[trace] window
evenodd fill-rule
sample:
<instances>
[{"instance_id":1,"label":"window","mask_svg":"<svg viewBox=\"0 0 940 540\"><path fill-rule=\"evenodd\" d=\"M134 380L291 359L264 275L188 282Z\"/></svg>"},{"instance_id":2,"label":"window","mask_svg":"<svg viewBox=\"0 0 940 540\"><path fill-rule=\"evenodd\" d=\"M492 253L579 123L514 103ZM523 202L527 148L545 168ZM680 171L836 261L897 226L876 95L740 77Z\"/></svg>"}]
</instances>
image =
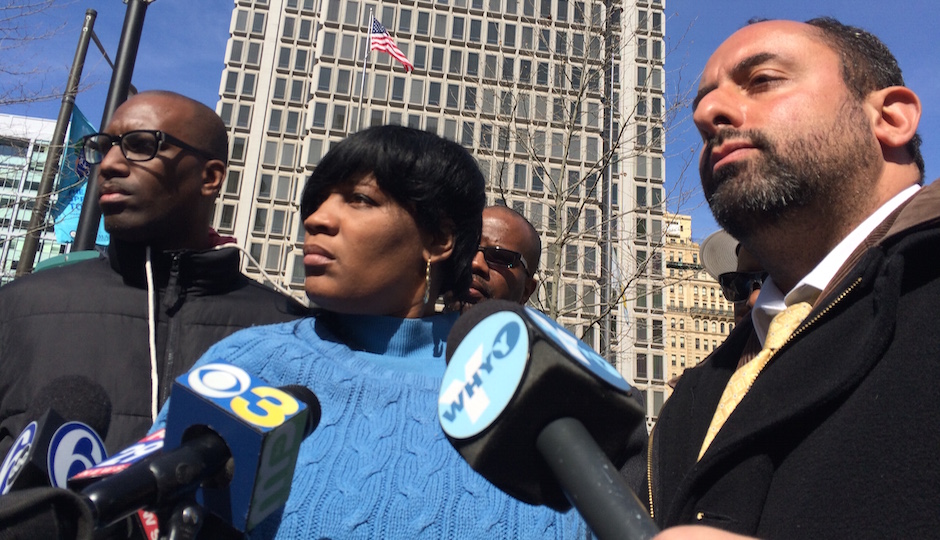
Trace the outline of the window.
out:
<instances>
[{"instance_id":1,"label":"window","mask_svg":"<svg viewBox=\"0 0 940 540\"><path fill-rule=\"evenodd\" d=\"M400 102L404 101L405 79L401 77L393 77L392 81L392 85L391 100Z\"/></svg>"},{"instance_id":2,"label":"window","mask_svg":"<svg viewBox=\"0 0 940 540\"><path fill-rule=\"evenodd\" d=\"M411 28L411 17L412 13L410 9L402 9L400 13L398 31L406 33L410 32Z\"/></svg>"},{"instance_id":3,"label":"window","mask_svg":"<svg viewBox=\"0 0 940 540\"><path fill-rule=\"evenodd\" d=\"M255 13L252 21L252 25L251 32L254 34L264 34L265 18L265 13L261 12Z\"/></svg>"},{"instance_id":4,"label":"window","mask_svg":"<svg viewBox=\"0 0 940 540\"><path fill-rule=\"evenodd\" d=\"M495 79L497 75L497 57L494 55L486 55L485 60L484 76L488 78Z\"/></svg>"},{"instance_id":5,"label":"window","mask_svg":"<svg viewBox=\"0 0 940 540\"><path fill-rule=\"evenodd\" d=\"M316 128L325 128L326 124L327 104L323 102L319 102L314 105L312 125Z\"/></svg>"},{"instance_id":6,"label":"window","mask_svg":"<svg viewBox=\"0 0 940 540\"><path fill-rule=\"evenodd\" d=\"M465 93L464 110L472 111L476 110L476 87L467 87ZM490 144L485 147L490 148Z\"/></svg>"},{"instance_id":7,"label":"window","mask_svg":"<svg viewBox=\"0 0 940 540\"><path fill-rule=\"evenodd\" d=\"M647 361L647 354L637 354L636 361L636 379L647 379L647 368L648 370ZM638 335L639 333L639 319L638 322Z\"/></svg>"},{"instance_id":8,"label":"window","mask_svg":"<svg viewBox=\"0 0 940 540\"><path fill-rule=\"evenodd\" d=\"M303 49L297 49L295 55L294 70L299 71L306 71L307 55L307 50Z\"/></svg>"},{"instance_id":9,"label":"window","mask_svg":"<svg viewBox=\"0 0 940 540\"><path fill-rule=\"evenodd\" d=\"M415 32L419 35L425 36L429 35L430 18L430 14L426 12L419 12L418 15L417 31Z\"/></svg>"},{"instance_id":10,"label":"window","mask_svg":"<svg viewBox=\"0 0 940 540\"><path fill-rule=\"evenodd\" d=\"M424 101L424 81L417 79L412 79L411 90L409 100L410 103L416 105L422 105Z\"/></svg>"},{"instance_id":11,"label":"window","mask_svg":"<svg viewBox=\"0 0 940 540\"><path fill-rule=\"evenodd\" d=\"M219 221L219 230L223 232L231 232L233 228L234 224L235 206L228 204L223 205Z\"/></svg>"},{"instance_id":12,"label":"window","mask_svg":"<svg viewBox=\"0 0 940 540\"><path fill-rule=\"evenodd\" d=\"M292 17L285 17L281 38L293 39L295 24L295 19Z\"/></svg>"},{"instance_id":13,"label":"window","mask_svg":"<svg viewBox=\"0 0 940 540\"><path fill-rule=\"evenodd\" d=\"M236 72L228 72L226 75L226 82L224 88L224 93L229 94L233 94L237 91L238 73Z\"/></svg>"},{"instance_id":14,"label":"window","mask_svg":"<svg viewBox=\"0 0 940 540\"><path fill-rule=\"evenodd\" d=\"M475 128L475 124L471 122L464 122L462 126L462 131L461 144L468 148L472 148L473 144Z\"/></svg>"},{"instance_id":15,"label":"window","mask_svg":"<svg viewBox=\"0 0 940 540\"><path fill-rule=\"evenodd\" d=\"M499 41L499 22L488 22L487 39L487 44L498 45Z\"/></svg>"},{"instance_id":16,"label":"window","mask_svg":"<svg viewBox=\"0 0 940 540\"><path fill-rule=\"evenodd\" d=\"M282 100L285 98L286 88L286 79L282 78L276 78L275 81L273 95L273 99L278 100Z\"/></svg>"},{"instance_id":17,"label":"window","mask_svg":"<svg viewBox=\"0 0 940 540\"><path fill-rule=\"evenodd\" d=\"M320 70L317 89L319 91L328 92L330 91L332 70L328 67L322 66Z\"/></svg>"},{"instance_id":18,"label":"window","mask_svg":"<svg viewBox=\"0 0 940 540\"><path fill-rule=\"evenodd\" d=\"M532 64L531 60L522 59L520 61L520 65L519 82L524 83L529 83L531 79Z\"/></svg>"},{"instance_id":19,"label":"window","mask_svg":"<svg viewBox=\"0 0 940 540\"><path fill-rule=\"evenodd\" d=\"M432 71L443 71L444 67L443 65L444 61L444 49L435 47L432 51L431 68Z\"/></svg>"},{"instance_id":20,"label":"window","mask_svg":"<svg viewBox=\"0 0 940 540\"><path fill-rule=\"evenodd\" d=\"M221 107L221 111L219 114L223 122L226 127L231 127L231 120L233 109L233 103L222 103ZM4 155L1 151L0 155Z\"/></svg>"},{"instance_id":21,"label":"window","mask_svg":"<svg viewBox=\"0 0 940 540\"><path fill-rule=\"evenodd\" d=\"M482 21L473 18L470 22L470 26L469 41L477 43L481 42L481 33Z\"/></svg>"},{"instance_id":22,"label":"window","mask_svg":"<svg viewBox=\"0 0 940 540\"><path fill-rule=\"evenodd\" d=\"M272 109L269 119L268 130L270 131L279 132L281 123L282 115L283 110L277 109Z\"/></svg>"},{"instance_id":23,"label":"window","mask_svg":"<svg viewBox=\"0 0 940 540\"><path fill-rule=\"evenodd\" d=\"M524 164L515 164L514 167L513 188L523 190L526 188L527 172L527 166Z\"/></svg>"},{"instance_id":24,"label":"window","mask_svg":"<svg viewBox=\"0 0 940 540\"><path fill-rule=\"evenodd\" d=\"M270 166L274 166L276 162L276 158L278 149L278 145L277 141L265 141L264 148L262 158L262 164Z\"/></svg>"},{"instance_id":25,"label":"window","mask_svg":"<svg viewBox=\"0 0 940 540\"><path fill-rule=\"evenodd\" d=\"M462 74L462 52L458 50L452 50L450 54L450 58L449 73L456 74Z\"/></svg>"},{"instance_id":26,"label":"window","mask_svg":"<svg viewBox=\"0 0 940 540\"><path fill-rule=\"evenodd\" d=\"M460 86L453 84L448 84L447 89L447 107L450 108L457 109L459 106L459 96Z\"/></svg>"},{"instance_id":27,"label":"window","mask_svg":"<svg viewBox=\"0 0 940 540\"><path fill-rule=\"evenodd\" d=\"M537 66L536 82L538 85L547 86L549 78L549 64L544 62L539 62Z\"/></svg>"},{"instance_id":28,"label":"window","mask_svg":"<svg viewBox=\"0 0 940 540\"><path fill-rule=\"evenodd\" d=\"M224 193L231 195L237 195L239 191L240 185L241 171L229 169L226 182L224 188Z\"/></svg>"},{"instance_id":29,"label":"window","mask_svg":"<svg viewBox=\"0 0 940 540\"><path fill-rule=\"evenodd\" d=\"M341 131L345 130L346 116L346 110L347 110L345 105L335 105L333 114L332 129L335 130Z\"/></svg>"},{"instance_id":30,"label":"window","mask_svg":"<svg viewBox=\"0 0 940 540\"><path fill-rule=\"evenodd\" d=\"M266 227L267 215L267 209L263 208L257 208L255 214L254 225L252 230L257 233L261 233L265 232Z\"/></svg>"},{"instance_id":31,"label":"window","mask_svg":"<svg viewBox=\"0 0 940 540\"><path fill-rule=\"evenodd\" d=\"M479 54L474 52L468 52L467 58L466 75L475 77L479 75Z\"/></svg>"},{"instance_id":32,"label":"window","mask_svg":"<svg viewBox=\"0 0 940 540\"><path fill-rule=\"evenodd\" d=\"M299 103L303 101L304 93L304 80L293 80L291 86L290 102Z\"/></svg>"},{"instance_id":33,"label":"window","mask_svg":"<svg viewBox=\"0 0 940 540\"><path fill-rule=\"evenodd\" d=\"M244 155L246 146L246 139L243 137L235 137L233 141L230 159L234 161L240 161L244 159Z\"/></svg>"},{"instance_id":34,"label":"window","mask_svg":"<svg viewBox=\"0 0 940 540\"><path fill-rule=\"evenodd\" d=\"M488 124L481 124L480 143L480 148L491 149L492 147L493 126Z\"/></svg>"},{"instance_id":35,"label":"window","mask_svg":"<svg viewBox=\"0 0 940 540\"><path fill-rule=\"evenodd\" d=\"M244 42L240 40L233 40L229 58L229 61L233 63L240 63L242 57Z\"/></svg>"},{"instance_id":36,"label":"window","mask_svg":"<svg viewBox=\"0 0 940 540\"><path fill-rule=\"evenodd\" d=\"M514 57L506 57L503 61L503 65L502 80L507 81L512 81L514 78Z\"/></svg>"}]
</instances>

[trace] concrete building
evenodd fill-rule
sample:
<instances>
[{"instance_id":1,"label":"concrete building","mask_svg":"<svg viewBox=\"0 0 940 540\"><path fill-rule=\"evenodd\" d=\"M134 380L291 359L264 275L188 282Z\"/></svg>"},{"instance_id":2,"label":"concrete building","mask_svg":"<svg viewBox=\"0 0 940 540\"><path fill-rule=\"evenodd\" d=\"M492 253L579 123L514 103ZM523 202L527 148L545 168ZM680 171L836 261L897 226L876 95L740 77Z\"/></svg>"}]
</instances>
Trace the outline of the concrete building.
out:
<instances>
[{"instance_id":1,"label":"concrete building","mask_svg":"<svg viewBox=\"0 0 940 540\"><path fill-rule=\"evenodd\" d=\"M665 351L667 364L662 373L668 381L680 376L684 369L695 366L709 355L723 341L734 326L733 305L725 299L717 282L704 269L699 260L700 245L692 240L692 230L691 217L686 215L668 215L669 224L667 228L665 250L667 259L668 289L665 313L668 323Z\"/></svg>"},{"instance_id":2,"label":"concrete building","mask_svg":"<svg viewBox=\"0 0 940 540\"><path fill-rule=\"evenodd\" d=\"M10 282L14 277L40 183L43 169L56 122L52 120L5 114L0 114L0 285ZM66 246L56 242L52 228L48 227L41 235L36 258L37 262L66 251Z\"/></svg>"},{"instance_id":3,"label":"concrete building","mask_svg":"<svg viewBox=\"0 0 940 540\"><path fill-rule=\"evenodd\" d=\"M475 155L488 181L488 202L509 205L527 216L541 232L545 249L538 273L542 284L531 303L556 317L601 352L609 344L609 358L632 381L639 367L663 358L664 311L636 305L637 290L662 289L663 180L664 56L664 0L617 0L609 3L575 0L393 0L381 3L358 0L235 0L217 110L231 131L231 168L213 219L215 228L244 242L260 268L249 262L244 271L257 276L262 270L301 296L304 277L301 248L303 229L297 206L305 179L331 145L361 128L388 122L432 131L461 143ZM381 22L416 69L410 73L387 53L368 51L371 16ZM647 396L650 412L665 390L662 381L636 380ZM597 321L610 312L609 338Z\"/></svg>"}]
</instances>

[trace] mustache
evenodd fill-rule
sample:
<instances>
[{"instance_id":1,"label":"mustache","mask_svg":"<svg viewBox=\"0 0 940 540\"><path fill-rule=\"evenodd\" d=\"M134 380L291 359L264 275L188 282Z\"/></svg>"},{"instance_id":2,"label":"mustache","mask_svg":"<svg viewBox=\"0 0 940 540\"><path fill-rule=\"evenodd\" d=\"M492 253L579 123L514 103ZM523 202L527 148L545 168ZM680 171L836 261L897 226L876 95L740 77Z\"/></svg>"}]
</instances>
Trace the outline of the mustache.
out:
<instances>
[{"instance_id":1,"label":"mustache","mask_svg":"<svg viewBox=\"0 0 940 540\"><path fill-rule=\"evenodd\" d=\"M773 150L774 145L770 138L760 131L752 129L743 130L732 128L726 128L719 131L711 138L705 141L703 149L706 160L706 162L710 161L714 149L729 140L746 140L757 149L762 151Z\"/></svg>"}]
</instances>

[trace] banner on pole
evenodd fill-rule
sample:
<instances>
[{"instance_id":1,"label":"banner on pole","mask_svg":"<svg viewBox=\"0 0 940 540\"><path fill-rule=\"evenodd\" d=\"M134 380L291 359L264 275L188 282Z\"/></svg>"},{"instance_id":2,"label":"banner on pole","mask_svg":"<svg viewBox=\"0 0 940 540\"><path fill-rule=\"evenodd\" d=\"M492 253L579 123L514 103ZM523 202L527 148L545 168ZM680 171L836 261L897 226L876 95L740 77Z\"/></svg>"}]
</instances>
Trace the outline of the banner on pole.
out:
<instances>
[{"instance_id":1,"label":"banner on pole","mask_svg":"<svg viewBox=\"0 0 940 540\"><path fill-rule=\"evenodd\" d=\"M95 133L95 130L76 105L73 109L67 138L68 144L61 163L55 189L57 195L51 209L51 214L54 220L54 228L57 242L65 244L73 242L75 237L90 171L90 166L84 159L81 148L83 136ZM109 242L109 234L104 230L103 219L99 224L96 242L98 246L107 246Z\"/></svg>"}]
</instances>

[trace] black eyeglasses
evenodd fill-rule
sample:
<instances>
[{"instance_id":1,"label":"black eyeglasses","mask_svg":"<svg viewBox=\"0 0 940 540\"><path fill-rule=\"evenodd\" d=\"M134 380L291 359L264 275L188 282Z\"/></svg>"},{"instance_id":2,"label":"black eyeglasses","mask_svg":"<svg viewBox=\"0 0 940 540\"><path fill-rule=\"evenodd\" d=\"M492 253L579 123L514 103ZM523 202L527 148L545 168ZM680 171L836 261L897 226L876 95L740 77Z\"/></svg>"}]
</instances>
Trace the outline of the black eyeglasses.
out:
<instances>
[{"instance_id":1,"label":"black eyeglasses","mask_svg":"<svg viewBox=\"0 0 940 540\"><path fill-rule=\"evenodd\" d=\"M514 268L517 264L522 266L522 268L528 272L527 263L524 257L521 253L496 246L479 246L478 251L483 252L484 258L488 265L492 264L509 268Z\"/></svg>"},{"instance_id":2,"label":"black eyeglasses","mask_svg":"<svg viewBox=\"0 0 940 540\"><path fill-rule=\"evenodd\" d=\"M747 301L754 290L759 290L767 277L767 272L729 272L719 275L718 280L725 298L729 301L734 303Z\"/></svg>"},{"instance_id":3,"label":"black eyeglasses","mask_svg":"<svg viewBox=\"0 0 940 540\"><path fill-rule=\"evenodd\" d=\"M126 159L133 162L147 161L154 158L164 145L168 143L208 159L218 159L207 151L199 149L167 133L157 130L135 130L119 135L112 135L105 133L97 133L89 135L83 137L83 157L90 164L100 164L104 156L114 145L118 145Z\"/></svg>"}]
</instances>

